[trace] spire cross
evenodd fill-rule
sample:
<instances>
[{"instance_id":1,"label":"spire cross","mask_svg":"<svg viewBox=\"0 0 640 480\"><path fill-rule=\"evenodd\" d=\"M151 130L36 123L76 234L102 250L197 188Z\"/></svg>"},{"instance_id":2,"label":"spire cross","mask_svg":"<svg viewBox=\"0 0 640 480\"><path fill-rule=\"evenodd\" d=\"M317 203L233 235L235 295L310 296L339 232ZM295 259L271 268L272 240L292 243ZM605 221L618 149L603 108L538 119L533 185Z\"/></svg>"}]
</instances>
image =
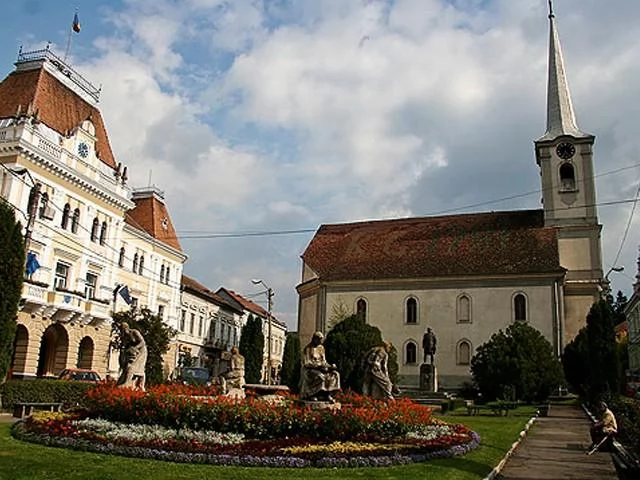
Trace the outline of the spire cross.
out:
<instances>
[{"instance_id":1,"label":"spire cross","mask_svg":"<svg viewBox=\"0 0 640 480\"><path fill-rule=\"evenodd\" d=\"M553 5L552 0L548 0L549 8L549 19L554 18L553 7Z\"/></svg>"}]
</instances>

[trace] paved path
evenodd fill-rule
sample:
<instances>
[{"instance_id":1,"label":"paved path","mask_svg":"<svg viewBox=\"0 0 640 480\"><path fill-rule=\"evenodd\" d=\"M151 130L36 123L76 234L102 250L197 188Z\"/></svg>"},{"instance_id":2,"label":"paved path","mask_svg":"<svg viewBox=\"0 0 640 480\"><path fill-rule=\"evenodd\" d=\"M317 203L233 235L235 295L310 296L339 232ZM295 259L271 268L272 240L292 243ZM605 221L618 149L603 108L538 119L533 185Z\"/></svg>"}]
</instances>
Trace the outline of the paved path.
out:
<instances>
[{"instance_id":1,"label":"paved path","mask_svg":"<svg viewBox=\"0 0 640 480\"><path fill-rule=\"evenodd\" d=\"M597 452L588 457L584 452L590 443L589 430L591 423L581 407L552 405L548 417L541 417L533 424L524 440L517 448L496 479L501 480L564 480L569 479L592 480L612 480L618 478L609 453Z\"/></svg>"}]
</instances>

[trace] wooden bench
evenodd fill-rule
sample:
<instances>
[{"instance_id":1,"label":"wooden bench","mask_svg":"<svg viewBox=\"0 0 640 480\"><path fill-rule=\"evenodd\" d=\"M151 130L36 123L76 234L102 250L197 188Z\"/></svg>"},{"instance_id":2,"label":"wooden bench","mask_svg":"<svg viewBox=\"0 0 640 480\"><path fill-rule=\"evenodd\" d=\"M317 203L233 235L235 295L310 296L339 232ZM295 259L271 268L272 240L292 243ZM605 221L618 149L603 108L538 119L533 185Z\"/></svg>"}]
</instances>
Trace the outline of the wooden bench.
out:
<instances>
[{"instance_id":1,"label":"wooden bench","mask_svg":"<svg viewBox=\"0 0 640 480\"><path fill-rule=\"evenodd\" d=\"M635 480L640 478L640 460L638 456L628 450L616 440L614 439L611 445L611 453L613 462L620 480Z\"/></svg>"},{"instance_id":2,"label":"wooden bench","mask_svg":"<svg viewBox=\"0 0 640 480\"><path fill-rule=\"evenodd\" d=\"M17 418L23 418L32 414L34 410L57 412L61 411L62 403L56 402L18 402L13 404L13 416Z\"/></svg>"}]
</instances>

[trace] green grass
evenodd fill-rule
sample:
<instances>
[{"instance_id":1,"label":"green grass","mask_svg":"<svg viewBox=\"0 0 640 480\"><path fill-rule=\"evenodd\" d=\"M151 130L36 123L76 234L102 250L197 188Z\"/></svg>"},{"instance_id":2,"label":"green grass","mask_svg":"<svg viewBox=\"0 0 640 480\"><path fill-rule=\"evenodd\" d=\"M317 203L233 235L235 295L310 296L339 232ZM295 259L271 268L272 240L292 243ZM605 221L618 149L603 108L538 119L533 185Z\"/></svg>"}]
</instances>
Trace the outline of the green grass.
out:
<instances>
[{"instance_id":1,"label":"green grass","mask_svg":"<svg viewBox=\"0 0 640 480\"><path fill-rule=\"evenodd\" d=\"M468 416L464 414L451 414L439 417L449 422L466 424L481 435L481 444L479 448L463 457L435 460L427 463L402 466L370 469L281 469L222 467L143 460L99 454L86 453L25 443L11 437L9 423L0 423L0 480L120 480L131 479L176 480L200 480L205 479L244 480L249 478L253 480L318 479L394 479L419 478L445 480L463 480L480 479L486 476L501 459L514 441L533 412L532 407L521 407L504 417L489 415Z\"/></svg>"}]
</instances>

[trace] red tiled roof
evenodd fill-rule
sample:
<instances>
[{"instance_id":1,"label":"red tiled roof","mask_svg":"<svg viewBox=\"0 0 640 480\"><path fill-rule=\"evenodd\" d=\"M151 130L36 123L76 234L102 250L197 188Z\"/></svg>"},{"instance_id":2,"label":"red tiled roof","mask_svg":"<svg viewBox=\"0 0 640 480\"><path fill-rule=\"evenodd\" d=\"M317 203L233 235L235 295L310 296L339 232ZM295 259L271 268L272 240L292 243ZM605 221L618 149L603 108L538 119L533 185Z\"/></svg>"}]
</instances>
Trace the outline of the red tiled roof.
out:
<instances>
[{"instance_id":1,"label":"red tiled roof","mask_svg":"<svg viewBox=\"0 0 640 480\"><path fill-rule=\"evenodd\" d=\"M267 318L269 312L259 305L246 298L234 291L222 287L218 290L224 292L239 303L246 310L259 316L263 318ZM285 324L278 320L272 313L271 318L273 322L284 326Z\"/></svg>"},{"instance_id":2,"label":"red tiled roof","mask_svg":"<svg viewBox=\"0 0 640 480\"><path fill-rule=\"evenodd\" d=\"M388 279L470 275L551 273L564 271L559 263L559 256L555 228L544 227L543 210L513 211L361 222L348 224L321 225L302 256L305 263L324 281Z\"/></svg>"},{"instance_id":3,"label":"red tiled roof","mask_svg":"<svg viewBox=\"0 0 640 480\"><path fill-rule=\"evenodd\" d=\"M141 229L156 239L180 251L183 251L179 242L166 205L154 195L150 195L142 198L134 198L133 200L136 206L125 214L125 222L130 225L136 228Z\"/></svg>"},{"instance_id":4,"label":"red tiled roof","mask_svg":"<svg viewBox=\"0 0 640 480\"><path fill-rule=\"evenodd\" d=\"M237 313L242 314L242 311L238 311L236 307L219 295L193 279L183 274L181 278L181 285L183 290L198 294L221 306L227 307Z\"/></svg>"},{"instance_id":5,"label":"red tiled roof","mask_svg":"<svg viewBox=\"0 0 640 480\"><path fill-rule=\"evenodd\" d=\"M24 114L31 103L33 111L37 113L40 121L60 134L65 135L77 127L85 120L90 119L95 127L95 135L97 139L95 146L96 152L101 161L114 169L116 164L102 117L98 108L89 104L73 91L59 81L42 67L34 70L16 71L9 74L0 84L0 118L12 117L20 107Z\"/></svg>"}]
</instances>

